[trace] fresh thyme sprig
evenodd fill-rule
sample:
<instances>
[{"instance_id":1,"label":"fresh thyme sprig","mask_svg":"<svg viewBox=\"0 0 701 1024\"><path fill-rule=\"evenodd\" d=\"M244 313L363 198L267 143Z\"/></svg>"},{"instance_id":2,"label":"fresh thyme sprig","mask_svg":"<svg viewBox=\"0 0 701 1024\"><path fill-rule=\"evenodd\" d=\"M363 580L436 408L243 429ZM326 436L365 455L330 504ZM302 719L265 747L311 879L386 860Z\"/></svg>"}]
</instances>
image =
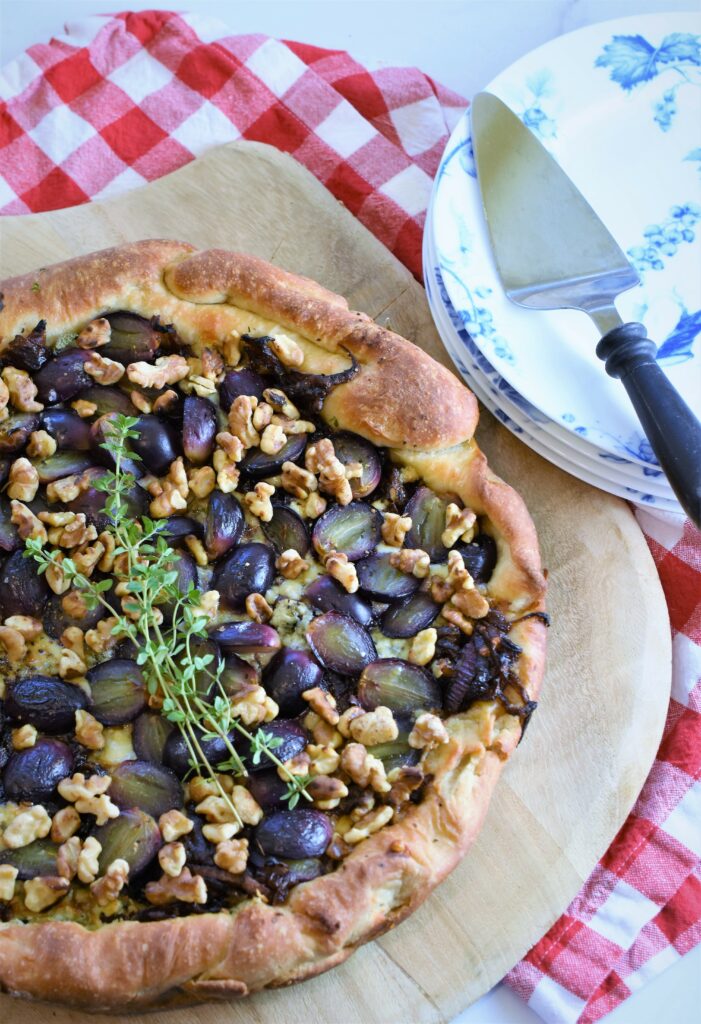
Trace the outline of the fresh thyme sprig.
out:
<instances>
[{"instance_id":1,"label":"fresh thyme sprig","mask_svg":"<svg viewBox=\"0 0 701 1024\"><path fill-rule=\"evenodd\" d=\"M222 785L217 772L246 776L246 767L229 736L233 730L249 741L253 765L258 765L264 755L279 769L287 782L286 800L292 809L301 796L311 799L306 790L307 781L288 770L274 752L283 740L260 729L252 735L232 712L230 699L222 682L223 660L210 653L198 653L196 641L206 639L208 619L201 609L202 594L192 585L185 594L178 587L177 555L162 535L162 523L144 516L135 521L130 514L127 495L137 482L133 474L124 468L127 459L138 462L139 456L129 448L129 441L138 437L136 418L118 415L108 422L102 447L111 455L115 466L94 483L106 496L104 507L116 545L113 554L125 564L120 586L121 604L110 595L112 580L93 581L78 569L73 559L43 548L40 539L27 539L25 555L36 560L40 575L51 566L83 594L90 608L101 604L116 621L111 631L113 636L129 638L138 649L136 659L143 672L149 694L161 696L161 713L178 727L185 742L192 770L212 780L238 822L242 824L233 802ZM219 739L225 747L227 758L213 766L203 748L203 741ZM207 683L207 697L199 686L203 677Z\"/></svg>"}]
</instances>

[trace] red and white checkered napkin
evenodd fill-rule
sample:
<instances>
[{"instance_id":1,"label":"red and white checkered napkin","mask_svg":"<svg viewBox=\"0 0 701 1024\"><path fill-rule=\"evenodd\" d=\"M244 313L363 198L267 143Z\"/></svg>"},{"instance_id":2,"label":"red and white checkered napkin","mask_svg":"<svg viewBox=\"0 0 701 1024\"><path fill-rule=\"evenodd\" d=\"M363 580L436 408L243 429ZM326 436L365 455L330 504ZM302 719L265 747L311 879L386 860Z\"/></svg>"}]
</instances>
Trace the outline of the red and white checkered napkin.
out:
<instances>
[{"instance_id":1,"label":"red and white checkered napkin","mask_svg":"<svg viewBox=\"0 0 701 1024\"><path fill-rule=\"evenodd\" d=\"M421 277L421 236L433 178L451 128L467 104L415 69L388 68L370 73L347 54L258 36L230 36L222 25L194 15L150 11L87 19L69 27L62 37L34 47L0 72L0 213L24 213L69 206L132 188L182 166L205 148L241 137L274 144L306 165L417 277ZM651 977L701 941L701 538L690 525L671 525L642 512L637 516L652 550L667 597L674 634L674 686L664 738L656 762L633 812L576 901L506 979L548 1021L592 1021L600 1018Z\"/></svg>"}]
</instances>

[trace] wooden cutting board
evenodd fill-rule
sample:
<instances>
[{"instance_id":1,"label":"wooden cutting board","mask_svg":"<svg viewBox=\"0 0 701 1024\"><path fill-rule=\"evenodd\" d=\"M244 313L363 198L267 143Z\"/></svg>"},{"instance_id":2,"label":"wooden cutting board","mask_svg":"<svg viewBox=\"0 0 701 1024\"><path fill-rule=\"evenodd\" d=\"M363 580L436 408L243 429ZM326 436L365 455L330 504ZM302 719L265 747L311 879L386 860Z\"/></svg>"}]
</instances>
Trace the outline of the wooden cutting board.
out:
<instances>
[{"instance_id":1,"label":"wooden cutting board","mask_svg":"<svg viewBox=\"0 0 701 1024\"><path fill-rule=\"evenodd\" d=\"M550 582L551 631L548 668L541 705L496 792L484 830L463 863L405 924L357 952L344 966L304 984L241 1001L151 1014L151 1024L237 1024L243 1022L301 1024L380 1024L446 1021L495 984L564 911L624 820L642 786L659 743L669 696L671 659L667 609L653 563L640 530L625 503L580 482L537 457L483 411L478 437L494 468L524 495L537 525ZM261 144L236 143L217 148L164 179L115 199L56 212L0 220L0 278L109 245L149 237L180 238L202 247L218 246L244 250L311 277L347 297L351 305L390 325L450 366L431 319L423 290L403 267L305 170L289 157ZM64 1010L50 1010L0 997L0 1013L6 1024L80 1024L97 1018Z\"/></svg>"}]
</instances>

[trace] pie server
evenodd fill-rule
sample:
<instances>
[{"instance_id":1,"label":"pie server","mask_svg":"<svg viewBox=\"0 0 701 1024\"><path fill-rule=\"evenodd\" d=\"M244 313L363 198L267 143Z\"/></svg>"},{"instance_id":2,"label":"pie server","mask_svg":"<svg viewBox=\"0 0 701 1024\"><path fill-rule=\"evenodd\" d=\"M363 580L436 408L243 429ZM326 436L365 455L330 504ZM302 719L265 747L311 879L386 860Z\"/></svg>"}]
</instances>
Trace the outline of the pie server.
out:
<instances>
[{"instance_id":1,"label":"pie server","mask_svg":"<svg viewBox=\"0 0 701 1024\"><path fill-rule=\"evenodd\" d=\"M595 349L610 375L621 379L652 448L678 500L696 526L701 528L701 424L664 374L655 360L656 347L641 323L623 323L614 305L617 294L639 284L639 277L607 229L552 156L501 100L486 92L476 95L471 108L473 145L483 205L498 273L508 298L519 305L534 309L576 308L588 313L603 336Z\"/></svg>"}]
</instances>

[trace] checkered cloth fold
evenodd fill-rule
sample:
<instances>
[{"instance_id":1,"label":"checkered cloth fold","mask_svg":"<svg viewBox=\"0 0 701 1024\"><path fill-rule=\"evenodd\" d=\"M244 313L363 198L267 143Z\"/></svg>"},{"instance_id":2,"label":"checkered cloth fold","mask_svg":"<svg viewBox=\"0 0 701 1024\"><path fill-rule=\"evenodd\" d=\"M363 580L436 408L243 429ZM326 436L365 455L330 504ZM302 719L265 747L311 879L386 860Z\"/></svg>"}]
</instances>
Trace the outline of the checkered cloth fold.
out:
<instances>
[{"instance_id":1,"label":"checkered cloth fold","mask_svg":"<svg viewBox=\"0 0 701 1024\"><path fill-rule=\"evenodd\" d=\"M81 20L49 43L34 46L0 72L0 214L16 214L61 208L120 192L157 178L185 164L205 148L241 137L273 144L298 159L420 279L421 236L433 178L448 135L467 103L415 69L391 68L370 72L346 53L254 35L231 36L222 25L196 15L147 11ZM637 513L652 552L668 602L674 638L674 683L666 727L657 759L635 807L610 848L568 910L507 977L507 981L546 1021L596 1021L701 940L701 538L691 525Z\"/></svg>"}]
</instances>

